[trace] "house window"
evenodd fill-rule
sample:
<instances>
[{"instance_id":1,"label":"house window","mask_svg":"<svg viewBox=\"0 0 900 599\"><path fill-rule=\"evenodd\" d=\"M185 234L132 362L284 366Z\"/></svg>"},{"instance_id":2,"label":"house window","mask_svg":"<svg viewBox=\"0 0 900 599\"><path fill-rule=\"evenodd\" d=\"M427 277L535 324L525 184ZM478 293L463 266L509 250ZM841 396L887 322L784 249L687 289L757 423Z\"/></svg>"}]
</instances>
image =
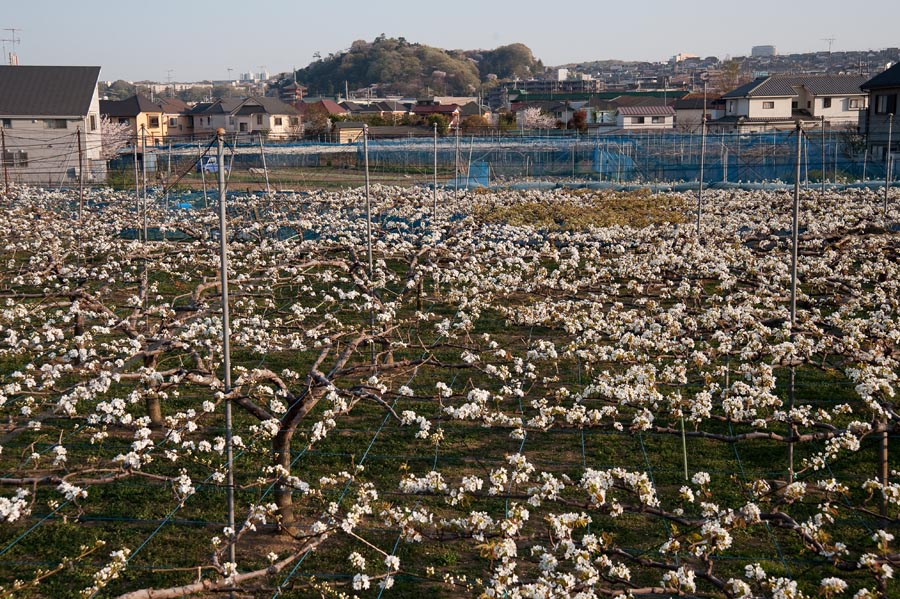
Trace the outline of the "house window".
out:
<instances>
[{"instance_id":1,"label":"house window","mask_svg":"<svg viewBox=\"0 0 900 599\"><path fill-rule=\"evenodd\" d=\"M652 123L660 124L665 122L665 118L661 116L655 116L653 117L652 118Z\"/></svg>"},{"instance_id":2,"label":"house window","mask_svg":"<svg viewBox=\"0 0 900 599\"><path fill-rule=\"evenodd\" d=\"M2 128L8 129L12 128L12 119L7 118L3 118L5 119L2 119Z\"/></svg>"},{"instance_id":3,"label":"house window","mask_svg":"<svg viewBox=\"0 0 900 599\"><path fill-rule=\"evenodd\" d=\"M229 124L230 126L234 126L235 124L235 117L233 116L229 116Z\"/></svg>"},{"instance_id":4,"label":"house window","mask_svg":"<svg viewBox=\"0 0 900 599\"><path fill-rule=\"evenodd\" d=\"M736 112L736 101L734 100L729 100L728 102L727 111L728 113L732 114Z\"/></svg>"},{"instance_id":5,"label":"house window","mask_svg":"<svg viewBox=\"0 0 900 599\"><path fill-rule=\"evenodd\" d=\"M823 108L831 108L832 104L832 98L828 97L824 98L823 99Z\"/></svg>"},{"instance_id":6,"label":"house window","mask_svg":"<svg viewBox=\"0 0 900 599\"><path fill-rule=\"evenodd\" d=\"M17 149L16 151L4 151L2 157L2 162L3 166L22 167L28 167L28 153Z\"/></svg>"},{"instance_id":7,"label":"house window","mask_svg":"<svg viewBox=\"0 0 900 599\"><path fill-rule=\"evenodd\" d=\"M277 126L282 126L282 118L280 117L275 117L274 121L274 125Z\"/></svg>"},{"instance_id":8,"label":"house window","mask_svg":"<svg viewBox=\"0 0 900 599\"><path fill-rule=\"evenodd\" d=\"M96 115L92 114L90 116L90 130L92 131L96 131L97 129L97 120Z\"/></svg>"},{"instance_id":9,"label":"house window","mask_svg":"<svg viewBox=\"0 0 900 599\"><path fill-rule=\"evenodd\" d=\"M293 126L298 126L299 124L299 119L296 117L291 117L290 120L290 125Z\"/></svg>"},{"instance_id":10,"label":"house window","mask_svg":"<svg viewBox=\"0 0 900 599\"><path fill-rule=\"evenodd\" d=\"M762 104L762 108L765 109L774 109L775 107L775 102L773 101L763 101Z\"/></svg>"},{"instance_id":11,"label":"house window","mask_svg":"<svg viewBox=\"0 0 900 599\"><path fill-rule=\"evenodd\" d=\"M852 110L858 110L862 108L862 100L858 98L850 98L848 101L848 108Z\"/></svg>"},{"instance_id":12,"label":"house window","mask_svg":"<svg viewBox=\"0 0 900 599\"><path fill-rule=\"evenodd\" d=\"M256 124L258 125L262 125L263 123L263 118L262 114L257 114L256 117Z\"/></svg>"},{"instance_id":13,"label":"house window","mask_svg":"<svg viewBox=\"0 0 900 599\"><path fill-rule=\"evenodd\" d=\"M247 132L248 130L248 124L245 122L241 122L239 125L239 131L242 132Z\"/></svg>"},{"instance_id":14,"label":"house window","mask_svg":"<svg viewBox=\"0 0 900 599\"><path fill-rule=\"evenodd\" d=\"M160 120L159 116L151 116L149 117L148 118L148 128L159 128L160 126Z\"/></svg>"},{"instance_id":15,"label":"house window","mask_svg":"<svg viewBox=\"0 0 900 599\"><path fill-rule=\"evenodd\" d=\"M45 128L50 129L66 129L68 125L67 120L63 119L45 119L44 124Z\"/></svg>"},{"instance_id":16,"label":"house window","mask_svg":"<svg viewBox=\"0 0 900 599\"><path fill-rule=\"evenodd\" d=\"M635 124L644 124L645 122L645 117L641 116L637 117L632 117L632 123Z\"/></svg>"},{"instance_id":17,"label":"house window","mask_svg":"<svg viewBox=\"0 0 900 599\"><path fill-rule=\"evenodd\" d=\"M130 122L128 118L119 118L118 121L119 124L123 124L128 125Z\"/></svg>"},{"instance_id":18,"label":"house window","mask_svg":"<svg viewBox=\"0 0 900 599\"><path fill-rule=\"evenodd\" d=\"M875 110L876 114L896 114L897 96L893 94L888 95L884 94L875 96Z\"/></svg>"},{"instance_id":19,"label":"house window","mask_svg":"<svg viewBox=\"0 0 900 599\"><path fill-rule=\"evenodd\" d=\"M168 121L168 123L170 127L174 127L178 125L178 118L176 117L170 117Z\"/></svg>"}]
</instances>

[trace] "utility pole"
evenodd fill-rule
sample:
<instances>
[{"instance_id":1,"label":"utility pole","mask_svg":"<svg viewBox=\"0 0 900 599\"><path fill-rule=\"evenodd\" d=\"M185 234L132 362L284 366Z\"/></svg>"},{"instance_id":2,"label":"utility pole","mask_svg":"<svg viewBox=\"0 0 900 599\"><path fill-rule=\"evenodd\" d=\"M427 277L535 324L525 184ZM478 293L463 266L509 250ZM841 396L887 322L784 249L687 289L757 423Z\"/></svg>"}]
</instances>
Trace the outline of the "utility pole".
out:
<instances>
[{"instance_id":1,"label":"utility pole","mask_svg":"<svg viewBox=\"0 0 900 599\"><path fill-rule=\"evenodd\" d=\"M79 176L79 222L81 222L84 203L84 193L83 162L83 152L81 134L81 130L79 126L76 131L76 139L78 150Z\"/></svg>"},{"instance_id":2,"label":"utility pole","mask_svg":"<svg viewBox=\"0 0 900 599\"><path fill-rule=\"evenodd\" d=\"M799 227L800 180L801 166L801 153L803 133L801 122L796 123L797 145L792 217L792 241L791 272L790 307L790 320L791 326L790 339L792 343L795 338L796 324L797 281L798 259ZM791 416L789 436L788 445L788 482L792 484L794 477L794 438L798 429ZM790 364L788 415L793 411L795 398L795 366Z\"/></svg>"},{"instance_id":3,"label":"utility pole","mask_svg":"<svg viewBox=\"0 0 900 599\"><path fill-rule=\"evenodd\" d=\"M436 121L433 125L434 147L434 155L433 159L434 163L433 168L433 221L436 221L437 215L437 168L438 160L437 156L438 146L438 136L437 125Z\"/></svg>"},{"instance_id":4,"label":"utility pole","mask_svg":"<svg viewBox=\"0 0 900 599\"><path fill-rule=\"evenodd\" d=\"M262 134L260 131L258 135L259 147L260 145L261 158L264 172L266 188L267 197L270 193L270 187L267 167L266 162L264 149L262 139Z\"/></svg>"},{"instance_id":5,"label":"utility pole","mask_svg":"<svg viewBox=\"0 0 900 599\"><path fill-rule=\"evenodd\" d=\"M459 142L459 124L457 121L456 133L455 156L455 181L454 185L455 193L455 200L458 201L459 185Z\"/></svg>"},{"instance_id":6,"label":"utility pole","mask_svg":"<svg viewBox=\"0 0 900 599\"><path fill-rule=\"evenodd\" d=\"M886 220L887 214L887 209L892 166L891 144L892 142L892 129L894 117L894 113L890 113L889 117L888 134L886 152L886 168L884 194L883 216Z\"/></svg>"},{"instance_id":7,"label":"utility pole","mask_svg":"<svg viewBox=\"0 0 900 599\"><path fill-rule=\"evenodd\" d=\"M5 195L9 196L9 185L8 164L5 141L5 132L1 126L0 128L0 147L2 147L2 153L0 153L0 162L2 162L3 167L5 190Z\"/></svg>"},{"instance_id":8,"label":"utility pole","mask_svg":"<svg viewBox=\"0 0 900 599\"><path fill-rule=\"evenodd\" d=\"M821 133L822 137L821 144L822 159L821 190L823 197L825 193L825 184L826 162L826 153L825 130L826 124L825 117L823 114L821 117Z\"/></svg>"},{"instance_id":9,"label":"utility pole","mask_svg":"<svg viewBox=\"0 0 900 599\"><path fill-rule=\"evenodd\" d=\"M229 395L231 391L230 326L228 276L228 266L226 220L226 202L224 162L224 128L219 128L216 133L217 137L217 151L219 203L220 265L222 312L222 329L225 406L226 467L227 465L226 492L228 526L230 531L228 542L229 561L236 564L236 547L234 495L233 444L232 405Z\"/></svg>"},{"instance_id":10,"label":"utility pole","mask_svg":"<svg viewBox=\"0 0 900 599\"><path fill-rule=\"evenodd\" d=\"M148 240L148 226L147 203L147 198L146 165L147 161L146 138L146 128L142 123L141 127L142 160L142 202L143 224L143 240L146 244Z\"/></svg>"},{"instance_id":11,"label":"utility pole","mask_svg":"<svg viewBox=\"0 0 900 599\"><path fill-rule=\"evenodd\" d=\"M699 179L698 194L697 217L696 227L698 242L700 238L700 232L702 212L703 182L706 145L706 122L707 100L707 82L704 80L703 112L701 122L701 145L700 156Z\"/></svg>"}]
</instances>

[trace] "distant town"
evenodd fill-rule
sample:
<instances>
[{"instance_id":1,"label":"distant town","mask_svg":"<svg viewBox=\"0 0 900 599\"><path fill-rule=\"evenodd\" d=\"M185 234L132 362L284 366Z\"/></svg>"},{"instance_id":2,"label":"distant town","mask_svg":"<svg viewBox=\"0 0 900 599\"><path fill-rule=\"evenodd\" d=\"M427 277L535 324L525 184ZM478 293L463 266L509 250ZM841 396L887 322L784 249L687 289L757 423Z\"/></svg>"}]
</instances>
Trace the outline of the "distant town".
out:
<instances>
[{"instance_id":1,"label":"distant town","mask_svg":"<svg viewBox=\"0 0 900 599\"><path fill-rule=\"evenodd\" d=\"M238 73L234 79L188 82L168 81L101 81L102 67L26 66L10 55L10 65L0 67L0 115L2 119L4 176L13 180L45 182L74 177L73 155L87 160L91 180L103 180L107 162L127 152L142 153L145 147L197 143L222 130L240 141L276 143L300 141L340 144L357 143L365 133L372 139L427 137L461 132L470 137L555 129L564 134L599 136L645 131L690 133L704 131L742 134L803 129L841 131L860 137L866 160L882 160L896 144L891 136L900 88L900 48L783 55L772 45L755 46L747 56L718 58L681 53L664 62L600 61L545 67L523 43L490 50L448 51L381 36L370 42L358 40L343 52L319 58L302 69L274 74L265 71ZM71 147L65 147L61 129L69 129ZM34 140L56 139L45 148Z\"/></svg>"}]
</instances>

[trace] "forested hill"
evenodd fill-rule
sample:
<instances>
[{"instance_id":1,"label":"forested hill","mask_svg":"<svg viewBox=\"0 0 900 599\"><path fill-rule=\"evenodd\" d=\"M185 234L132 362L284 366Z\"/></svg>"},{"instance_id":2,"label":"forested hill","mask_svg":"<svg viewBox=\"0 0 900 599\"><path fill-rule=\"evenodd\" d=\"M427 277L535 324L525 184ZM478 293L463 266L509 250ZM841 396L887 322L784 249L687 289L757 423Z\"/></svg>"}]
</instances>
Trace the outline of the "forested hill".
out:
<instances>
[{"instance_id":1,"label":"forested hill","mask_svg":"<svg viewBox=\"0 0 900 599\"><path fill-rule=\"evenodd\" d=\"M490 50L450 51L408 41L403 38L388 38L381 36L370 42L361 40L353 42L349 50L318 59L296 73L298 82L308 87L308 95L332 95L343 92L345 85L352 91L378 84L379 94L394 93L408 95L429 93L437 95L468 95L496 80L515 78L527 78L543 72L544 68L541 62L534 57L531 50L523 44L513 44Z\"/></svg>"}]
</instances>

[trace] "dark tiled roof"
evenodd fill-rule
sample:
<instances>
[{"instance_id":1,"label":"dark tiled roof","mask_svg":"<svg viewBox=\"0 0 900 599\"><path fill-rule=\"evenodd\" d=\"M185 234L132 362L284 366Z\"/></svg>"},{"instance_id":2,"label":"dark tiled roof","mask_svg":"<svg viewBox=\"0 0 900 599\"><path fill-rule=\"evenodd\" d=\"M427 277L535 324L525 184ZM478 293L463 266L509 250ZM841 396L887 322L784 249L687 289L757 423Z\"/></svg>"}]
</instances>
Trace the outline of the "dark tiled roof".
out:
<instances>
[{"instance_id":1,"label":"dark tiled roof","mask_svg":"<svg viewBox=\"0 0 900 599\"><path fill-rule=\"evenodd\" d=\"M0 115L43 116L84 116L88 113L101 67L67 66L0 66Z\"/></svg>"},{"instance_id":2,"label":"dark tiled roof","mask_svg":"<svg viewBox=\"0 0 900 599\"><path fill-rule=\"evenodd\" d=\"M189 106L185 102L178 98L161 98L158 103L163 111L168 114L181 114L185 113L189 110Z\"/></svg>"},{"instance_id":3,"label":"dark tiled roof","mask_svg":"<svg viewBox=\"0 0 900 599\"><path fill-rule=\"evenodd\" d=\"M670 106L622 106L617 109L619 114L626 116L671 116L675 114L674 109Z\"/></svg>"},{"instance_id":4,"label":"dark tiled roof","mask_svg":"<svg viewBox=\"0 0 900 599\"><path fill-rule=\"evenodd\" d=\"M142 95L137 95L121 100L100 100L100 113L109 117L135 117L139 114L144 113L162 113L163 109L160 105L153 102L149 99Z\"/></svg>"},{"instance_id":5,"label":"dark tiled roof","mask_svg":"<svg viewBox=\"0 0 900 599\"><path fill-rule=\"evenodd\" d=\"M651 96L626 96L622 95L615 98L611 101L614 106L621 107L629 106L633 107L642 106L662 106L666 104L667 100L663 98L659 98ZM672 101L674 99L669 97L668 101Z\"/></svg>"},{"instance_id":6,"label":"dark tiled roof","mask_svg":"<svg viewBox=\"0 0 900 599\"><path fill-rule=\"evenodd\" d=\"M719 97L718 95L708 95L705 100L702 94L689 94L675 101L673 105L676 110L702 110L705 102L707 109L711 108L720 104Z\"/></svg>"},{"instance_id":7,"label":"dark tiled roof","mask_svg":"<svg viewBox=\"0 0 900 599\"><path fill-rule=\"evenodd\" d=\"M863 83L860 87L865 90L887 88L896 87L900 87L900 62L885 71Z\"/></svg>"},{"instance_id":8,"label":"dark tiled roof","mask_svg":"<svg viewBox=\"0 0 900 599\"><path fill-rule=\"evenodd\" d=\"M866 76L816 76L816 77L804 77L801 85L808 90L811 94L819 96L824 95L841 95L864 94L860 87L866 82Z\"/></svg>"},{"instance_id":9,"label":"dark tiled roof","mask_svg":"<svg viewBox=\"0 0 900 599\"><path fill-rule=\"evenodd\" d=\"M859 76L825 75L808 75L806 76L773 76L760 78L726 93L722 98L767 97L794 97L798 95L797 89L804 86L812 95L840 95L861 94L860 86L866 78Z\"/></svg>"}]
</instances>

